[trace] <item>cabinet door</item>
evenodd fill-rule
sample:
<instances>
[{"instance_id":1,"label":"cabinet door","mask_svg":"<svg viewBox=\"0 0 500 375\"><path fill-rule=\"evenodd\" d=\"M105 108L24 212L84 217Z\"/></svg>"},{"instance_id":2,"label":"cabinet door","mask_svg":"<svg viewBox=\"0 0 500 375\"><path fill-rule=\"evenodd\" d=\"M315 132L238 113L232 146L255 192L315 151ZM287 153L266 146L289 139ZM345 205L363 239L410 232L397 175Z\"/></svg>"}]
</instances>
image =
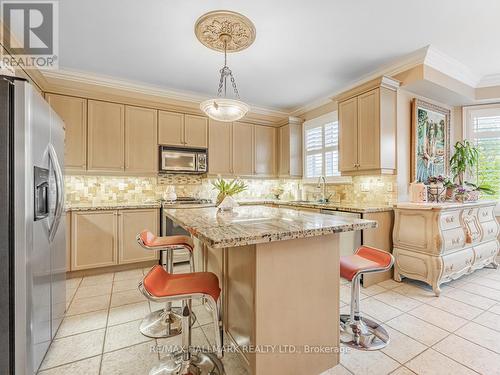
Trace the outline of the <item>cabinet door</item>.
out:
<instances>
[{"instance_id":1,"label":"cabinet door","mask_svg":"<svg viewBox=\"0 0 500 375\"><path fill-rule=\"evenodd\" d=\"M164 145L184 146L184 114L171 112L159 111L158 120L158 140L159 144Z\"/></svg>"},{"instance_id":2,"label":"cabinet door","mask_svg":"<svg viewBox=\"0 0 500 375\"><path fill-rule=\"evenodd\" d=\"M85 269L117 265L117 211L92 211L72 212L71 225L71 267L72 271Z\"/></svg>"},{"instance_id":3,"label":"cabinet door","mask_svg":"<svg viewBox=\"0 0 500 375\"><path fill-rule=\"evenodd\" d=\"M265 176L274 176L276 173L276 129L271 127L261 126L254 126L255 136L255 174Z\"/></svg>"},{"instance_id":4,"label":"cabinet door","mask_svg":"<svg viewBox=\"0 0 500 375\"><path fill-rule=\"evenodd\" d=\"M232 124L227 122L222 122L209 119L209 145L208 158L209 174L232 174L231 143L232 145Z\"/></svg>"},{"instance_id":5,"label":"cabinet door","mask_svg":"<svg viewBox=\"0 0 500 375\"><path fill-rule=\"evenodd\" d=\"M129 172L148 173L156 173L158 169L157 121L157 111L151 109L136 107L126 106L125 111L125 170Z\"/></svg>"},{"instance_id":6,"label":"cabinet door","mask_svg":"<svg viewBox=\"0 0 500 375\"><path fill-rule=\"evenodd\" d=\"M254 126L250 124L235 122L233 125L233 151L232 155L233 163L233 173L239 175L254 175L254 143L253 130Z\"/></svg>"},{"instance_id":7,"label":"cabinet door","mask_svg":"<svg viewBox=\"0 0 500 375\"><path fill-rule=\"evenodd\" d=\"M69 170L86 170L87 166L87 100L81 98L52 94L47 94L46 99L54 110L61 118L65 124L65 168Z\"/></svg>"},{"instance_id":8,"label":"cabinet door","mask_svg":"<svg viewBox=\"0 0 500 375\"><path fill-rule=\"evenodd\" d=\"M286 125L279 128L279 176L286 176L290 175L290 125Z\"/></svg>"},{"instance_id":9,"label":"cabinet door","mask_svg":"<svg viewBox=\"0 0 500 375\"><path fill-rule=\"evenodd\" d=\"M88 171L117 171L122 172L124 168L124 105L106 102L96 101L88 101Z\"/></svg>"},{"instance_id":10,"label":"cabinet door","mask_svg":"<svg viewBox=\"0 0 500 375\"><path fill-rule=\"evenodd\" d=\"M339 103L339 171L344 172L353 171L357 170L358 158L358 119L357 98L353 98L346 101Z\"/></svg>"},{"instance_id":11,"label":"cabinet door","mask_svg":"<svg viewBox=\"0 0 500 375\"><path fill-rule=\"evenodd\" d=\"M379 95L379 89L375 89L359 96L358 97L358 158L359 170L367 170L380 168L380 134Z\"/></svg>"},{"instance_id":12,"label":"cabinet door","mask_svg":"<svg viewBox=\"0 0 500 375\"><path fill-rule=\"evenodd\" d=\"M194 147L207 148L208 119L201 116L189 115L185 115L184 132L184 141L186 146Z\"/></svg>"},{"instance_id":13,"label":"cabinet door","mask_svg":"<svg viewBox=\"0 0 500 375\"><path fill-rule=\"evenodd\" d=\"M119 224L119 247L118 256L119 264L132 263L158 259L158 252L146 250L136 242L136 235L146 228L157 235L159 231L158 221L159 223L159 211L156 209L132 209L130 210L122 210L118 212Z\"/></svg>"}]
</instances>

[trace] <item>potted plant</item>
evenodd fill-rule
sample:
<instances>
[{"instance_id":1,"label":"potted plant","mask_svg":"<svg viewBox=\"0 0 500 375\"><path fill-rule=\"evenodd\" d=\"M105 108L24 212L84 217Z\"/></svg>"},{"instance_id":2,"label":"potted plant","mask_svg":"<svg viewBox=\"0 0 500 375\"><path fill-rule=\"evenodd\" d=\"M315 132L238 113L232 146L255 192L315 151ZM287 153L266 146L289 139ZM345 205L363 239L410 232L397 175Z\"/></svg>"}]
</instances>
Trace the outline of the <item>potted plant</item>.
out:
<instances>
[{"instance_id":1,"label":"potted plant","mask_svg":"<svg viewBox=\"0 0 500 375\"><path fill-rule=\"evenodd\" d=\"M453 200L454 198L455 188L457 187L452 178L449 177L445 177L443 184L446 189L446 199L449 200Z\"/></svg>"},{"instance_id":2,"label":"potted plant","mask_svg":"<svg viewBox=\"0 0 500 375\"><path fill-rule=\"evenodd\" d=\"M468 201L477 201L480 197L482 194L491 195L495 195L497 191L490 186L486 184L478 185L468 182L465 182L465 183L470 189L468 199Z\"/></svg>"},{"instance_id":3,"label":"potted plant","mask_svg":"<svg viewBox=\"0 0 500 375\"><path fill-rule=\"evenodd\" d=\"M462 186L458 186L455 191L455 199L456 201L464 203L468 198L468 192L466 188Z\"/></svg>"},{"instance_id":4,"label":"potted plant","mask_svg":"<svg viewBox=\"0 0 500 375\"><path fill-rule=\"evenodd\" d=\"M247 190L248 186L244 182L237 179L233 179L232 181L226 182L223 178L218 178L216 181L212 182L213 189L219 191L216 200L216 206L219 206L222 202L227 196L233 196L246 190Z\"/></svg>"},{"instance_id":5,"label":"potted plant","mask_svg":"<svg viewBox=\"0 0 500 375\"><path fill-rule=\"evenodd\" d=\"M280 186L275 186L277 187L273 187L271 191L275 199L279 200L281 195L284 193L284 188Z\"/></svg>"},{"instance_id":6,"label":"potted plant","mask_svg":"<svg viewBox=\"0 0 500 375\"><path fill-rule=\"evenodd\" d=\"M454 146L454 154L450 160L450 165L454 178L458 178L458 184L460 187L464 187L465 180L464 179L467 172L472 172L477 166L479 159L479 149L471 144L468 140L461 141L463 142L458 141Z\"/></svg>"}]
</instances>

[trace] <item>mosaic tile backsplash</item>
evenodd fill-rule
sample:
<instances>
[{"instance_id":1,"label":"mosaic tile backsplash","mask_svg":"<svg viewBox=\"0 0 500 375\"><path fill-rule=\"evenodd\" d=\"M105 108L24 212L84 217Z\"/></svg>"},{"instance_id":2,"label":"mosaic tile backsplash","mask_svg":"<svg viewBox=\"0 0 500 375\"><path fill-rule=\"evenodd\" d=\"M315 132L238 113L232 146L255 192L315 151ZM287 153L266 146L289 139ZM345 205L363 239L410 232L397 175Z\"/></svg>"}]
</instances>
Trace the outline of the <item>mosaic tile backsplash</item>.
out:
<instances>
[{"instance_id":1,"label":"mosaic tile backsplash","mask_svg":"<svg viewBox=\"0 0 500 375\"><path fill-rule=\"evenodd\" d=\"M173 189L178 196L187 196L214 200L218 193L212 189L211 183L214 179L185 175L176 175L157 177L124 177L69 175L65 177L66 204L80 204L141 203L161 199L167 191ZM353 177L351 184L327 184L327 194L332 202L347 203L380 204L391 204L397 201L396 176L380 176L364 177ZM311 200L318 199L321 195L321 190L317 184L306 184L300 180L278 179L243 179L249 188L236 197L242 199L251 199L274 198L272 189L278 187L283 189L282 200Z\"/></svg>"}]
</instances>

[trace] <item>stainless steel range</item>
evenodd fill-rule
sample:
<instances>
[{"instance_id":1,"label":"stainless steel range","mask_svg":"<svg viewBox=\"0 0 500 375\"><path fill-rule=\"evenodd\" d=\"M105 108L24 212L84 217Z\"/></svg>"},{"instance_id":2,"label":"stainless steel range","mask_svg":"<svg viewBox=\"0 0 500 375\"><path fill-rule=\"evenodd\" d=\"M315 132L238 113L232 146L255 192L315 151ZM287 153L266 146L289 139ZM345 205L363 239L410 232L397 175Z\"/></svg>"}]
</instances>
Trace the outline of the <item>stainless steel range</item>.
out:
<instances>
[{"instance_id":1,"label":"stainless steel range","mask_svg":"<svg viewBox=\"0 0 500 375\"><path fill-rule=\"evenodd\" d=\"M190 234L184 229L175 223L164 214L164 209L188 209L208 207L214 207L215 205L211 200L205 199L201 199L190 197L179 197L175 200L169 201L163 201L160 211L161 233L162 236L175 235L185 235L190 236ZM189 262L189 255L187 251L179 250L175 251L173 260L175 265L175 263Z\"/></svg>"}]
</instances>

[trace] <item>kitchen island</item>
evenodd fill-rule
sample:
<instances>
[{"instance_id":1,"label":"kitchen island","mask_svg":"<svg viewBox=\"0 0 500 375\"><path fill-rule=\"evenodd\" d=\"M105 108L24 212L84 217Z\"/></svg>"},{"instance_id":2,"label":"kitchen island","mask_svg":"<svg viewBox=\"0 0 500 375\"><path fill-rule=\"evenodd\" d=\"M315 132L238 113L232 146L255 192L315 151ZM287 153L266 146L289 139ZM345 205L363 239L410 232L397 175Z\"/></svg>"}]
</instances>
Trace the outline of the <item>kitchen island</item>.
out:
<instances>
[{"instance_id":1,"label":"kitchen island","mask_svg":"<svg viewBox=\"0 0 500 375\"><path fill-rule=\"evenodd\" d=\"M219 277L223 291L223 321L227 337L236 345L248 364L252 374L277 374L318 375L339 363L339 233L377 227L376 221L347 218L289 209L260 206L237 207L232 213L218 213L215 207L186 209L165 209L165 215L192 234L198 241L198 249L203 252L203 269L216 273Z\"/></svg>"}]
</instances>

